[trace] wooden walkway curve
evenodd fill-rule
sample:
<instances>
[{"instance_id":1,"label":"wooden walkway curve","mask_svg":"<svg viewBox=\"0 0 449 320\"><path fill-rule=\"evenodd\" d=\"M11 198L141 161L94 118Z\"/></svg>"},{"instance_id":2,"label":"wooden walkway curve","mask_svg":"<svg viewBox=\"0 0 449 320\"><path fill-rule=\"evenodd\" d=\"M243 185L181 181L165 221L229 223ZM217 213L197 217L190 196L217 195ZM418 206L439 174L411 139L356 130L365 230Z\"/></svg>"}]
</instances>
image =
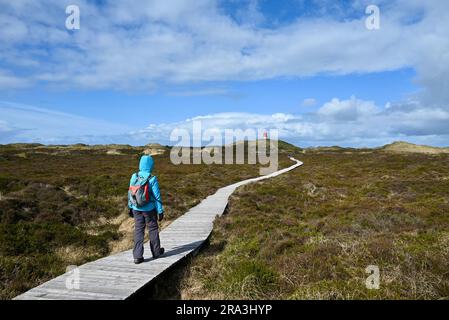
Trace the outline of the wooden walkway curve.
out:
<instances>
[{"instance_id":1,"label":"wooden walkway curve","mask_svg":"<svg viewBox=\"0 0 449 320\"><path fill-rule=\"evenodd\" d=\"M124 300L132 296L166 270L199 248L210 236L216 216L220 216L225 211L229 196L239 187L246 184L259 181L280 175L301 166L303 163L293 158L289 158L296 164L268 175L246 180L221 188L214 194L206 198L198 205L192 208L185 214L174 221L160 233L161 242L167 252L159 260L147 259L144 263L137 265L133 264L132 250L130 250L102 258L98 260L79 266L76 272L69 272L55 278L16 297L15 299L26 300L82 300L86 299L117 300ZM78 286L70 286L75 275L79 275Z\"/></svg>"}]
</instances>

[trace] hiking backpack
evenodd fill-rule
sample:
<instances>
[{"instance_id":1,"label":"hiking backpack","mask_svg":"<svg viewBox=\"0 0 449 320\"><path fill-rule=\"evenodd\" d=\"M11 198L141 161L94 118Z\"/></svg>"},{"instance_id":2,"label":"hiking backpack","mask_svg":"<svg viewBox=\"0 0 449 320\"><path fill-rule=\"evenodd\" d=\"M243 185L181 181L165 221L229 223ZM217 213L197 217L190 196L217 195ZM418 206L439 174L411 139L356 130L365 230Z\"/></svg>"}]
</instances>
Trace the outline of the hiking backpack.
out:
<instances>
[{"instance_id":1,"label":"hiking backpack","mask_svg":"<svg viewBox=\"0 0 449 320\"><path fill-rule=\"evenodd\" d=\"M130 203L134 206L138 208L144 207L146 205L150 202L150 190L149 181L152 176L150 174L148 178L144 178L135 173L135 177L131 183L129 188L128 195L128 199Z\"/></svg>"}]
</instances>

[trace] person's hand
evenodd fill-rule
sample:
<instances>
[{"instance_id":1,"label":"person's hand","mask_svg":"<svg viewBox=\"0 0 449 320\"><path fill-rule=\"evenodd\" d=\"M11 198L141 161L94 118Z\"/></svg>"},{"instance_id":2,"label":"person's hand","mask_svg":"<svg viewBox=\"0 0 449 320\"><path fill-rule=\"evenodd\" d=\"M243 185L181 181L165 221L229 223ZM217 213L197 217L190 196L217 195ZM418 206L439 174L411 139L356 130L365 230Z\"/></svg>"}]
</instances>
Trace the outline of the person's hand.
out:
<instances>
[{"instance_id":1,"label":"person's hand","mask_svg":"<svg viewBox=\"0 0 449 320\"><path fill-rule=\"evenodd\" d=\"M159 222L163 220L164 218L164 213L160 213L159 215L158 213L158 220Z\"/></svg>"},{"instance_id":2,"label":"person's hand","mask_svg":"<svg viewBox=\"0 0 449 320\"><path fill-rule=\"evenodd\" d=\"M129 212L128 213L129 217L133 218L134 217L133 210L132 208L129 208Z\"/></svg>"}]
</instances>

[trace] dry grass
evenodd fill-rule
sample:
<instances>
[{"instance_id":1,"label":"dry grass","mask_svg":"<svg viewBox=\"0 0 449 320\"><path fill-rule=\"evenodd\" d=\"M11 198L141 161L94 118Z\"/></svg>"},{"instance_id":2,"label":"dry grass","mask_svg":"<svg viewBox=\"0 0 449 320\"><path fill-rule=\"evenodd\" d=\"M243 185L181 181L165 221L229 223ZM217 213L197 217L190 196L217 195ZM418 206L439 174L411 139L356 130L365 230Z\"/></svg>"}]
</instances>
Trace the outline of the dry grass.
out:
<instances>
[{"instance_id":1,"label":"dry grass","mask_svg":"<svg viewBox=\"0 0 449 320\"><path fill-rule=\"evenodd\" d=\"M410 153L414 153L437 154L448 154L449 152L449 148L443 148L433 147L422 145L417 145L405 142L394 142L394 143L384 146L382 149L389 152Z\"/></svg>"}]
</instances>

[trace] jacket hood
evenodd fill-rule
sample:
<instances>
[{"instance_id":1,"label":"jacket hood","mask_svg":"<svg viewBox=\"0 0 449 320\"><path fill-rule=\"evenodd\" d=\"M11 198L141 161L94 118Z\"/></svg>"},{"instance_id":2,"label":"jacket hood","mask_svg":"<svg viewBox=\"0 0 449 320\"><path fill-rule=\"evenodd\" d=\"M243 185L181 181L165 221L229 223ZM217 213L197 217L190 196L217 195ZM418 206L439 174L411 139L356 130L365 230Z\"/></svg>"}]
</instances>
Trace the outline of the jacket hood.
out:
<instances>
[{"instance_id":1,"label":"jacket hood","mask_svg":"<svg viewBox=\"0 0 449 320\"><path fill-rule=\"evenodd\" d=\"M150 173L152 172L154 166L154 162L153 158L149 155L145 155L141 157L139 166L139 170L142 171Z\"/></svg>"}]
</instances>

